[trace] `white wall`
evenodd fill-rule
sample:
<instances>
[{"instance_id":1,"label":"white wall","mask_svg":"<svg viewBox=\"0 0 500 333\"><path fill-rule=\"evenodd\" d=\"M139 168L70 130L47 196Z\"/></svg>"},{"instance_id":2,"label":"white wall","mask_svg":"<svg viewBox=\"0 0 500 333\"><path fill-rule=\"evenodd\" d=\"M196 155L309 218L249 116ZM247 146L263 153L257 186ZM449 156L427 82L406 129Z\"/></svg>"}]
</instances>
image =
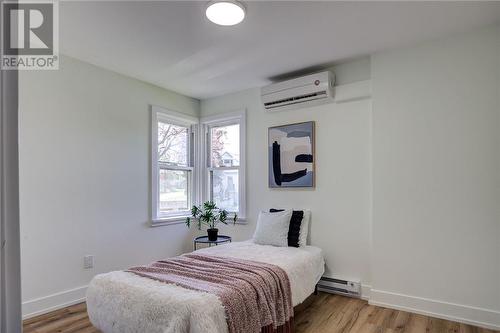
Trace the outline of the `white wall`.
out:
<instances>
[{"instance_id":1,"label":"white wall","mask_svg":"<svg viewBox=\"0 0 500 333\"><path fill-rule=\"evenodd\" d=\"M149 183L150 121L149 104L154 104L192 115L199 116L199 101L66 57L62 57L59 71L20 71L20 168L23 311L25 315L82 298L87 284L95 274L125 268L164 257L172 256L191 249L191 235L184 225L152 228L147 225L150 218L150 187ZM95 255L95 270L83 270L83 256L87 254Z\"/></svg>"},{"instance_id":2,"label":"white wall","mask_svg":"<svg viewBox=\"0 0 500 333\"><path fill-rule=\"evenodd\" d=\"M258 212L273 207L308 208L312 210L311 243L324 249L327 264L326 275L343 278L359 279L365 284L369 284L369 233L371 192L370 171L370 139L371 101L367 100L340 104L331 104L297 110L269 113L265 112L261 104L260 89L251 89L237 93L201 101L201 116L247 109L247 197L248 225L229 226L227 232L239 240L252 238ZM316 189L269 189L267 176L268 164L268 127L311 120L316 122ZM337 81L343 83L369 79L370 73L369 59L365 58L333 68L338 75Z\"/></svg>"},{"instance_id":3,"label":"white wall","mask_svg":"<svg viewBox=\"0 0 500 333\"><path fill-rule=\"evenodd\" d=\"M497 27L424 44L406 49L377 54L372 57L373 113L373 200L373 221L372 302L396 305L476 322L493 324L500 328L500 100L500 33Z\"/></svg>"}]
</instances>

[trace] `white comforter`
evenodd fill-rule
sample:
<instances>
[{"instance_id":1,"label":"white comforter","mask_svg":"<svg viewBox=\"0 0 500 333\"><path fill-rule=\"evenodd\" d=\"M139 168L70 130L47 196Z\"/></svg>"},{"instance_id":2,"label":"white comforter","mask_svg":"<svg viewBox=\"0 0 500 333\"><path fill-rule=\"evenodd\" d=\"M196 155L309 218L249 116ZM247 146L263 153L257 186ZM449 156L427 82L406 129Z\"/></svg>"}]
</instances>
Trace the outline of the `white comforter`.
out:
<instances>
[{"instance_id":1,"label":"white comforter","mask_svg":"<svg viewBox=\"0 0 500 333\"><path fill-rule=\"evenodd\" d=\"M91 322L104 333L198 333L224 333L228 331L225 316L225 311L220 301L215 295L186 289L172 284L167 284L138 276L132 273L118 271L99 275L91 281L87 293L87 306ZM297 305L304 301L314 290L316 284L324 272L324 261L321 249L311 246L298 248L257 245L250 241L237 242L199 250L196 252L212 255L217 255L259 261L274 264L282 268L288 275L291 285L293 306Z\"/></svg>"}]
</instances>

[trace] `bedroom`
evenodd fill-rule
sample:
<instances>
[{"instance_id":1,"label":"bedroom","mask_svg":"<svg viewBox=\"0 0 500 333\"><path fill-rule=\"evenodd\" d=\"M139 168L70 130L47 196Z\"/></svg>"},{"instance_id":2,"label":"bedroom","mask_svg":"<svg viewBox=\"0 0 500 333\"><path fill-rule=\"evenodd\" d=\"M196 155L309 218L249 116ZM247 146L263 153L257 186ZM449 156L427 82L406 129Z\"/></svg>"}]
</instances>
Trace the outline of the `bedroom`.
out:
<instances>
[{"instance_id":1,"label":"bedroom","mask_svg":"<svg viewBox=\"0 0 500 333\"><path fill-rule=\"evenodd\" d=\"M29 332L169 332L202 331L207 322L190 316L201 312L212 320L212 332L234 330L219 288L214 299L200 292L213 285L209 280L195 288L163 277L145 277L125 270L163 260L186 260L183 265L193 265L199 257L179 256L201 248L197 254L237 258L231 270L241 269L239 260L265 262L284 270L291 285L290 305L297 306L287 320L294 332L500 332L500 57L500 2L358 2L254 1L230 2L238 15L233 25L221 26L206 10L221 2L117 1L45 1L50 11L36 7L51 26L51 54L37 63L22 62L25 52L12 57L2 50L2 201L1 312L2 333ZM228 211L207 222L198 214L186 225L193 204L205 211L207 200ZM202 294L213 304L195 311L184 297ZM353 295L340 295L325 287L330 278L346 285ZM36 30L36 16L23 16L43 44L48 34ZM217 228L220 244L209 247L207 229ZM169 312L169 300L188 309L183 314ZM127 297L119 298L118 283L124 283ZM120 279L125 276L135 281L137 289ZM2 0L4 13L10 7Z\"/></svg>"}]
</instances>

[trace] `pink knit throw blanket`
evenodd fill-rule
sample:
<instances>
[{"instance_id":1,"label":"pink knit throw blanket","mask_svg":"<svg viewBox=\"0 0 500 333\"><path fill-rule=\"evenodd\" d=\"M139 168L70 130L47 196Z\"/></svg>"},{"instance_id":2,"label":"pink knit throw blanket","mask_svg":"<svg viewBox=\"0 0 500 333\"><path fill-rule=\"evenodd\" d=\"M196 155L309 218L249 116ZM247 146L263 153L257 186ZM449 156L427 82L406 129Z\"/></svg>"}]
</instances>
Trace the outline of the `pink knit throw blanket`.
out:
<instances>
[{"instance_id":1,"label":"pink knit throw blanket","mask_svg":"<svg viewBox=\"0 0 500 333\"><path fill-rule=\"evenodd\" d=\"M274 332L283 333L293 333L293 309L292 305L290 283L286 272L276 265L246 260L196 254L188 254L156 262L148 266L131 267L128 271L144 277L167 283L178 285L190 289L216 294L225 308L228 328L230 333L270 333Z\"/></svg>"}]
</instances>

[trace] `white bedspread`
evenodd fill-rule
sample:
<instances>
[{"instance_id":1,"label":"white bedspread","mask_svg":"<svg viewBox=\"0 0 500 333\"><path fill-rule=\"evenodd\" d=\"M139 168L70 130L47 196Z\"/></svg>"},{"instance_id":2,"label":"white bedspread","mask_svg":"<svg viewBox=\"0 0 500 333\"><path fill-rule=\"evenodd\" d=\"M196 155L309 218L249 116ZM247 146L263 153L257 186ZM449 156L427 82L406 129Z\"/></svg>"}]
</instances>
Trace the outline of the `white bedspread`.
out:
<instances>
[{"instance_id":1,"label":"white bedspread","mask_svg":"<svg viewBox=\"0 0 500 333\"><path fill-rule=\"evenodd\" d=\"M224 307L215 295L202 292L189 290L175 285L167 284L138 276L132 273L118 271L96 276L90 283L87 293L87 303L89 316L92 323L104 333L130 333L134 332L149 333L227 333ZM254 244L250 241L232 243L199 250L196 252L211 255L217 255L259 261L274 264L282 268L288 275L291 284L292 300L294 307L304 301L314 290L316 284L324 272L324 261L321 249L311 246L298 248L288 247L278 247Z\"/></svg>"}]
</instances>

